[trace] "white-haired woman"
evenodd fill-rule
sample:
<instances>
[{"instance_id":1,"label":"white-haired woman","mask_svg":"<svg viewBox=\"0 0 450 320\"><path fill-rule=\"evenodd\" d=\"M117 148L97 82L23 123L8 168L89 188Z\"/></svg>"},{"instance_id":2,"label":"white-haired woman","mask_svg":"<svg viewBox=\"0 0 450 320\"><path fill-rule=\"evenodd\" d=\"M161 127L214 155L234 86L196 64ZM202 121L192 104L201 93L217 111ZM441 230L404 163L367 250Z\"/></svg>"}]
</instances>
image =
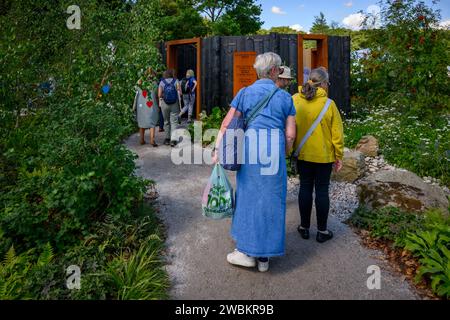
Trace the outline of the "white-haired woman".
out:
<instances>
[{"instance_id":1,"label":"white-haired woman","mask_svg":"<svg viewBox=\"0 0 450 320\"><path fill-rule=\"evenodd\" d=\"M236 243L236 250L227 256L227 261L232 264L248 267L258 266L259 271L263 272L268 270L269 265L268 258L285 254L285 226L287 177L285 155L292 147L295 137L295 110L291 96L283 90L277 90L273 95L267 105L249 125L246 131L244 161L237 175L236 206L232 222L231 234ZM223 134L233 117L240 116L247 117L260 101L268 96L276 87L275 82L281 72L281 59L277 54L269 52L257 56L254 66L258 75L258 80L250 86L239 91L231 103L229 112L223 121L215 147L219 147ZM251 136L259 137L256 144ZM267 159L269 155L274 161L268 163Z\"/></svg>"}]
</instances>

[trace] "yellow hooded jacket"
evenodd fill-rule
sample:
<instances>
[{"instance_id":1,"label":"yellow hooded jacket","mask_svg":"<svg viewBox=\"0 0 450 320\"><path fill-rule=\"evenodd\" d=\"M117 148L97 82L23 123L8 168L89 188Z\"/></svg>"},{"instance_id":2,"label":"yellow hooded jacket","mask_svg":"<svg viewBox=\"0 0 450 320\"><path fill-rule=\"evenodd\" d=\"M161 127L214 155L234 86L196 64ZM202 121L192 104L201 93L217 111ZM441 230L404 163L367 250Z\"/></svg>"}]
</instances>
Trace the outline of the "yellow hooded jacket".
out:
<instances>
[{"instance_id":1,"label":"yellow hooded jacket","mask_svg":"<svg viewBox=\"0 0 450 320\"><path fill-rule=\"evenodd\" d=\"M310 162L321 163L328 163L335 162L337 159L342 160L343 156L344 143L343 134L343 126L340 114L334 101L333 101L324 116L321 122L316 128L303 147L299 155L298 159ZM293 96L294 103L296 111L296 117L297 135L293 150L295 151L304 136L320 113L327 100L327 92L322 88L318 88L316 95L313 99L308 101L302 93L302 88L300 85L299 92Z\"/></svg>"}]
</instances>

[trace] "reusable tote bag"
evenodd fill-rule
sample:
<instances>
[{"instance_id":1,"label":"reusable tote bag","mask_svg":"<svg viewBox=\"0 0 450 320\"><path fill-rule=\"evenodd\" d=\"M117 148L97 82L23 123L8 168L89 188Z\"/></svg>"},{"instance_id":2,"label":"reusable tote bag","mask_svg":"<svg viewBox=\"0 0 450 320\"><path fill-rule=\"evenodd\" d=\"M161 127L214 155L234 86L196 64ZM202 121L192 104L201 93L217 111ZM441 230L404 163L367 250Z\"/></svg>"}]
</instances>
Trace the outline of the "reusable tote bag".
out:
<instances>
[{"instance_id":1,"label":"reusable tote bag","mask_svg":"<svg viewBox=\"0 0 450 320\"><path fill-rule=\"evenodd\" d=\"M234 196L233 189L224 170L220 164L216 164L214 167L208 183L204 191L202 199L202 206L203 216L214 219L224 219L233 215L234 207Z\"/></svg>"}]
</instances>

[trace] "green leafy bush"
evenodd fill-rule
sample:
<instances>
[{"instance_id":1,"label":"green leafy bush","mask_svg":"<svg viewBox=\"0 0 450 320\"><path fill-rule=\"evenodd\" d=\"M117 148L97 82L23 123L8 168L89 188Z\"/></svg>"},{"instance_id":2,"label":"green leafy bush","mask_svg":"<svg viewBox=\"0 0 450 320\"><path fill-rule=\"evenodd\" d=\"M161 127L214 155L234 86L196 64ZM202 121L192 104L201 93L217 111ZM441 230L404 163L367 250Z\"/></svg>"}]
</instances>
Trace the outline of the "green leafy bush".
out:
<instances>
[{"instance_id":1,"label":"green leafy bush","mask_svg":"<svg viewBox=\"0 0 450 320\"><path fill-rule=\"evenodd\" d=\"M143 193L148 183L135 175L135 156L123 144L123 139L134 131L135 126L131 109L136 81L147 67L160 68L160 56L154 42L158 34L158 28L151 17L155 14L154 2L138 2L82 0L77 3L82 11L82 30L68 30L65 23L67 3L63 1L24 0L11 2L3 8L0 17L0 117L0 257L4 257L13 244L15 252L3 267L0 282L8 284L4 296L16 299L111 299L117 297L116 288L106 273L106 264L124 249L133 254L155 232L151 209L141 216L135 212L142 202ZM74 263L82 268L82 290L68 290L65 286L66 268ZM49 244L54 252L53 260L44 266L36 265L40 254ZM39 86L50 79L56 84L51 94L43 94ZM105 83L111 86L107 95L100 90ZM156 282L165 279L162 273L157 274L162 278L151 280ZM159 255L161 247L157 247L153 255Z\"/></svg>"},{"instance_id":2,"label":"green leafy bush","mask_svg":"<svg viewBox=\"0 0 450 320\"><path fill-rule=\"evenodd\" d=\"M352 69L352 89L355 100L372 105L386 104L394 100L399 101L400 110L405 113L409 113L432 117L436 116L436 112L448 112L450 104L450 87L447 72L447 66L450 59L448 47L450 38L450 32L446 30L441 30L436 27L441 20L439 11L419 0L406 0L402 1L388 0L380 3L382 7L380 18L368 17L365 23L367 28L365 32L367 36L366 43L368 47L359 59L354 59ZM372 28L374 22L381 24L382 28Z\"/></svg>"},{"instance_id":3,"label":"green leafy bush","mask_svg":"<svg viewBox=\"0 0 450 320\"><path fill-rule=\"evenodd\" d=\"M359 207L353 214L349 220L349 223L359 228L368 230L373 237L379 239L386 239L394 242L394 245L401 247L405 245L408 232L415 230L421 226L422 217L419 215L402 211L397 208L389 207L371 211L364 207Z\"/></svg>"},{"instance_id":4,"label":"green leafy bush","mask_svg":"<svg viewBox=\"0 0 450 320\"><path fill-rule=\"evenodd\" d=\"M219 130L221 126L222 122L226 115L227 111L219 107L214 107L210 115L208 115L204 112L200 115L200 119L202 127L202 136L205 131L211 129L215 129ZM193 142L195 137L194 133L195 133L194 127L199 125L195 123L190 124L188 128L192 140ZM205 144L211 143L213 141L206 141Z\"/></svg>"},{"instance_id":5,"label":"green leafy bush","mask_svg":"<svg viewBox=\"0 0 450 320\"><path fill-rule=\"evenodd\" d=\"M440 212L430 212L427 216L422 230L414 232L409 232L407 236L405 248L412 252L419 260L421 265L416 276L416 281L420 281L424 277L429 277L431 281L431 287L436 294L450 299L450 218L444 218Z\"/></svg>"},{"instance_id":6,"label":"green leafy bush","mask_svg":"<svg viewBox=\"0 0 450 320\"><path fill-rule=\"evenodd\" d=\"M351 118L345 120L344 130L346 147L354 148L363 135L372 135L378 138L380 145L380 151L388 162L399 167L407 169L421 176L431 176L441 180L445 185L450 186L450 117L446 114L431 120L416 116L408 115L398 111L394 104L398 101L393 101L393 106L365 107L355 107L355 112Z\"/></svg>"},{"instance_id":7,"label":"green leafy bush","mask_svg":"<svg viewBox=\"0 0 450 320\"><path fill-rule=\"evenodd\" d=\"M6 254L3 261L0 261L0 300L29 299L33 298L33 294L29 290L33 285L33 277L32 275L46 268L52 261L54 256L52 248L49 243L43 247L42 252L37 256L34 248L18 255L12 245Z\"/></svg>"}]
</instances>

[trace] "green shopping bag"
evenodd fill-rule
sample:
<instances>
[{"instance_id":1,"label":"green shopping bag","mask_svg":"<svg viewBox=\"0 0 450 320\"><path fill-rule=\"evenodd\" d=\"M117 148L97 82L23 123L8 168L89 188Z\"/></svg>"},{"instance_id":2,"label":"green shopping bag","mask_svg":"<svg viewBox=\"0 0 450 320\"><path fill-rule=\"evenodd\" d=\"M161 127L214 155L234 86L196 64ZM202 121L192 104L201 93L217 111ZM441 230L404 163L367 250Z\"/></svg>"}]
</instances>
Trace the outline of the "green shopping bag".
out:
<instances>
[{"instance_id":1,"label":"green shopping bag","mask_svg":"<svg viewBox=\"0 0 450 320\"><path fill-rule=\"evenodd\" d=\"M216 164L213 169L213 170L203 194L202 201L202 206L203 216L214 219L222 219L230 217L233 215L234 207L234 196L233 189L223 168L220 164Z\"/></svg>"}]
</instances>

